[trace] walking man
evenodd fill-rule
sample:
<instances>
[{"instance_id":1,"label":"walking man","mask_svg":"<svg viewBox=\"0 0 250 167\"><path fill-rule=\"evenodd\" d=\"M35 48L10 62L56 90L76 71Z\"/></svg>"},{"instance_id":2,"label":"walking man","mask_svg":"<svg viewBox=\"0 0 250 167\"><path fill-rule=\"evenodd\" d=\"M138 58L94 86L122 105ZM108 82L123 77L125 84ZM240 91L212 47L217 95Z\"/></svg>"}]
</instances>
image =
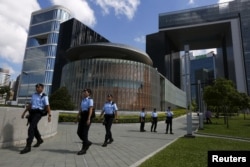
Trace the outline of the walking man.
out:
<instances>
[{"instance_id":1,"label":"walking man","mask_svg":"<svg viewBox=\"0 0 250 167\"><path fill-rule=\"evenodd\" d=\"M35 85L36 89L36 93L33 94L31 98L31 100L29 104L26 108L22 114L21 118L24 118L27 111L29 111L28 121L29 125L28 132L28 137L26 141L26 145L24 149L20 152L20 154L24 154L30 152L31 150L31 145L35 136L37 143L32 147L39 147L43 142L43 138L42 140L41 135L38 129L38 123L42 117L42 114L44 110L47 111L48 115L48 122L52 121L51 120L51 114L48 97L47 95L43 93L44 85L40 83L39 83Z\"/></svg>"},{"instance_id":2,"label":"walking man","mask_svg":"<svg viewBox=\"0 0 250 167\"><path fill-rule=\"evenodd\" d=\"M100 118L102 118L103 113L104 115L104 124L106 132L105 137L105 138L104 142L102 146L105 147L108 145L106 144L111 144L114 140L112 136L112 134L111 129L114 118L115 118L116 123L118 121L117 116L117 111L118 109L116 103L112 101L113 96L110 94L107 95L107 100L103 107L102 111L100 115Z\"/></svg>"},{"instance_id":3,"label":"walking man","mask_svg":"<svg viewBox=\"0 0 250 167\"><path fill-rule=\"evenodd\" d=\"M80 151L76 154L79 155L86 154L87 151L92 143L88 139L88 134L91 123L91 118L93 110L93 103L94 103L92 98L90 98L90 96L92 93L91 89L84 89L82 92L82 100L80 106L79 112L77 116L77 120L78 119L80 118L78 126L77 133L79 137L82 141L82 147Z\"/></svg>"}]
</instances>

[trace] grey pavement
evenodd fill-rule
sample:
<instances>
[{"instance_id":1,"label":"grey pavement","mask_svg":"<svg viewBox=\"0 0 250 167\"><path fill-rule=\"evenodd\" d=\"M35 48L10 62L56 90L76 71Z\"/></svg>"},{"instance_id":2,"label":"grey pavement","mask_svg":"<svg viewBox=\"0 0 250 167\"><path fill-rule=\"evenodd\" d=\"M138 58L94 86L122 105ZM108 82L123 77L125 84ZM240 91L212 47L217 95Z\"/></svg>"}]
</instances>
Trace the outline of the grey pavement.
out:
<instances>
[{"instance_id":1,"label":"grey pavement","mask_svg":"<svg viewBox=\"0 0 250 167\"><path fill-rule=\"evenodd\" d=\"M169 134L165 134L166 124L162 121L158 122L157 132L150 132L151 123L146 123L145 126L146 132L139 132L140 125L138 123L130 124L113 124L112 131L114 142L106 147L100 146L103 144L105 133L105 127L100 123L93 123L90 128L89 135L89 140L93 143L85 155L79 155L75 154L81 149L81 142L76 133L77 129L77 124L71 123L59 123L58 127L58 131L56 135L43 141L45 142L37 148L32 148L31 152L24 154L19 154L20 150L24 149L24 145L4 149L0 149L0 167L130 167L138 166L147 159L167 146L179 138L187 134L186 126L186 115L173 120L173 135ZM195 113L192 117L193 127L194 131L198 126L198 119ZM35 144L34 140L33 144Z\"/></svg>"}]
</instances>

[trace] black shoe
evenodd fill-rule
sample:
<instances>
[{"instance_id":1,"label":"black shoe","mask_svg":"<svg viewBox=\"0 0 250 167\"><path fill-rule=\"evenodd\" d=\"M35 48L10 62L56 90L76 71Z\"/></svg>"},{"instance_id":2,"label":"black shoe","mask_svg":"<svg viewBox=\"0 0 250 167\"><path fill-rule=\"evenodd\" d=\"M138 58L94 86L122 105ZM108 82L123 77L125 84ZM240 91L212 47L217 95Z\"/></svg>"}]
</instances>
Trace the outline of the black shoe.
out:
<instances>
[{"instance_id":1,"label":"black shoe","mask_svg":"<svg viewBox=\"0 0 250 167\"><path fill-rule=\"evenodd\" d=\"M107 146L107 142L104 142L102 146L102 147L106 147Z\"/></svg>"},{"instance_id":2,"label":"black shoe","mask_svg":"<svg viewBox=\"0 0 250 167\"><path fill-rule=\"evenodd\" d=\"M168 134L168 132L164 133L167 134Z\"/></svg>"},{"instance_id":3,"label":"black shoe","mask_svg":"<svg viewBox=\"0 0 250 167\"><path fill-rule=\"evenodd\" d=\"M32 147L39 147L43 142L42 138L41 140L36 141L38 142Z\"/></svg>"},{"instance_id":4,"label":"black shoe","mask_svg":"<svg viewBox=\"0 0 250 167\"><path fill-rule=\"evenodd\" d=\"M108 144L110 144L115 140L111 139L106 143Z\"/></svg>"},{"instance_id":5,"label":"black shoe","mask_svg":"<svg viewBox=\"0 0 250 167\"><path fill-rule=\"evenodd\" d=\"M92 144L92 142L89 142L86 146L85 148L87 151Z\"/></svg>"},{"instance_id":6,"label":"black shoe","mask_svg":"<svg viewBox=\"0 0 250 167\"><path fill-rule=\"evenodd\" d=\"M30 152L31 151L31 147L30 146L26 146L20 153L20 154L24 154Z\"/></svg>"},{"instance_id":7,"label":"black shoe","mask_svg":"<svg viewBox=\"0 0 250 167\"><path fill-rule=\"evenodd\" d=\"M170 134L175 134L172 132L170 132Z\"/></svg>"},{"instance_id":8,"label":"black shoe","mask_svg":"<svg viewBox=\"0 0 250 167\"><path fill-rule=\"evenodd\" d=\"M156 130L153 132L158 132Z\"/></svg>"},{"instance_id":9,"label":"black shoe","mask_svg":"<svg viewBox=\"0 0 250 167\"><path fill-rule=\"evenodd\" d=\"M78 152L77 151L77 155L81 155L86 154L86 149L83 149Z\"/></svg>"}]
</instances>

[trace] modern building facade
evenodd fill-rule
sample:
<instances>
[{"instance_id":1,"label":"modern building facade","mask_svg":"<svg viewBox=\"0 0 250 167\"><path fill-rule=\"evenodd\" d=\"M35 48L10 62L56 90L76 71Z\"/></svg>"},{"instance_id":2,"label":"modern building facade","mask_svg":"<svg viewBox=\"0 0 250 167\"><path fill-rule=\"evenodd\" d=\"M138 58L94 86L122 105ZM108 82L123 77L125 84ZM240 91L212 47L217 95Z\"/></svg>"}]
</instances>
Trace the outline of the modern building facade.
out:
<instances>
[{"instance_id":1,"label":"modern building facade","mask_svg":"<svg viewBox=\"0 0 250 167\"><path fill-rule=\"evenodd\" d=\"M235 1L186 10L167 13L163 13L159 15L159 32L147 35L146 40L146 51L150 56L154 63L154 67L158 68L159 72L163 74L168 79L178 87L181 88L181 73L177 73L180 63L180 51L184 51L184 46L188 45L191 50L198 50L216 48L217 50L215 61L217 76L232 80L237 87L238 91L250 94L250 35L249 31L250 21L250 0L233 0Z\"/></svg>"},{"instance_id":2,"label":"modern building facade","mask_svg":"<svg viewBox=\"0 0 250 167\"><path fill-rule=\"evenodd\" d=\"M74 18L70 18L70 11L60 6L56 6L42 10L32 13L30 27L24 59L22 73L20 78L17 98L17 102L23 104L30 99L30 97L34 91L34 87L36 83L43 83L45 86L45 93L49 95L64 85L68 90L77 110L80 103L81 89L90 88L93 90L93 96L95 103L95 108L100 111L105 101L108 93L113 94L115 100L119 106L119 110L134 111L139 111L142 107L152 111L154 107L158 110L165 110L168 106L177 107L185 107L185 93L171 83L152 66L153 62L146 53L126 45L110 43L110 41Z\"/></svg>"},{"instance_id":3,"label":"modern building facade","mask_svg":"<svg viewBox=\"0 0 250 167\"><path fill-rule=\"evenodd\" d=\"M76 105L80 104L80 99L81 91L85 88L89 88L93 90L93 94L92 96L95 102L95 109L101 109L106 99L107 94L113 94L114 100L119 106L119 110L126 111L139 111L143 106L148 110L153 110L153 108L157 108L157 110L165 110L166 105L185 107L185 93L174 87L170 90L168 90L169 85L171 86L174 84L167 83L165 79L161 79L160 75L156 69L152 67L152 61L147 54L129 46L120 44L108 43L95 43L91 44L86 44L81 46L73 47L67 51L67 58L71 61L63 67L62 73L61 86L65 86L69 91L74 102L76 102ZM173 95L168 99L164 97L168 93ZM164 92L161 94L162 89L161 86L162 83ZM176 105L177 98L179 103Z\"/></svg>"},{"instance_id":4,"label":"modern building facade","mask_svg":"<svg viewBox=\"0 0 250 167\"><path fill-rule=\"evenodd\" d=\"M52 84L52 88L51 93L52 93L57 90L60 86L61 77L62 73L62 69L63 67L68 61L65 56L66 55L66 51L72 47L73 47L96 42L109 42L109 40L105 38L93 30L74 18L73 18L69 20L62 23L61 22L59 36L55 61L54 72Z\"/></svg>"},{"instance_id":5,"label":"modern building facade","mask_svg":"<svg viewBox=\"0 0 250 167\"><path fill-rule=\"evenodd\" d=\"M10 86L10 78L9 69L0 68L0 86Z\"/></svg>"},{"instance_id":6,"label":"modern building facade","mask_svg":"<svg viewBox=\"0 0 250 167\"><path fill-rule=\"evenodd\" d=\"M199 101L198 101L201 89L201 87L204 91L204 87L208 85L213 83L213 82L216 77L214 67L215 67L214 62L215 64L215 58L212 53L212 55L203 55L197 56L190 60L190 77L191 95L191 100L193 100L197 103L195 104L199 104ZM199 80L199 84L198 82Z\"/></svg>"},{"instance_id":7,"label":"modern building facade","mask_svg":"<svg viewBox=\"0 0 250 167\"><path fill-rule=\"evenodd\" d=\"M36 83L43 83L45 86L44 90L46 94L50 94L52 85L52 81L54 72L54 68L56 55L57 45L59 35L60 23L72 18L69 10L61 6L53 6L53 7L37 11L32 13L31 18L24 57L22 70L17 97L18 103L25 103L30 97L35 90L34 89Z\"/></svg>"}]
</instances>

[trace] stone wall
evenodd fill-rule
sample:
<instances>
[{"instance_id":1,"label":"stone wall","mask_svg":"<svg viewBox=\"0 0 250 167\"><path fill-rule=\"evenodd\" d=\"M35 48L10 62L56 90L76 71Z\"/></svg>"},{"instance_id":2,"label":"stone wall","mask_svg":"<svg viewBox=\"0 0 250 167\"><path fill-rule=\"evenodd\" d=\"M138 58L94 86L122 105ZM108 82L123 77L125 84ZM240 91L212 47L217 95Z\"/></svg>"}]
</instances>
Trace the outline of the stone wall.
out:
<instances>
[{"instance_id":1,"label":"stone wall","mask_svg":"<svg viewBox=\"0 0 250 167\"><path fill-rule=\"evenodd\" d=\"M27 121L27 119L26 118L22 119L21 116L24 110L24 108L4 107L0 107L0 148L15 146L26 143L27 134L28 130L28 126L26 125ZM51 112L52 116L51 121L49 124L48 121L47 116L43 117L42 118L39 122L38 127L40 132L42 136L42 138L47 138L56 135L57 131L58 121L59 111L53 111Z\"/></svg>"}]
</instances>

